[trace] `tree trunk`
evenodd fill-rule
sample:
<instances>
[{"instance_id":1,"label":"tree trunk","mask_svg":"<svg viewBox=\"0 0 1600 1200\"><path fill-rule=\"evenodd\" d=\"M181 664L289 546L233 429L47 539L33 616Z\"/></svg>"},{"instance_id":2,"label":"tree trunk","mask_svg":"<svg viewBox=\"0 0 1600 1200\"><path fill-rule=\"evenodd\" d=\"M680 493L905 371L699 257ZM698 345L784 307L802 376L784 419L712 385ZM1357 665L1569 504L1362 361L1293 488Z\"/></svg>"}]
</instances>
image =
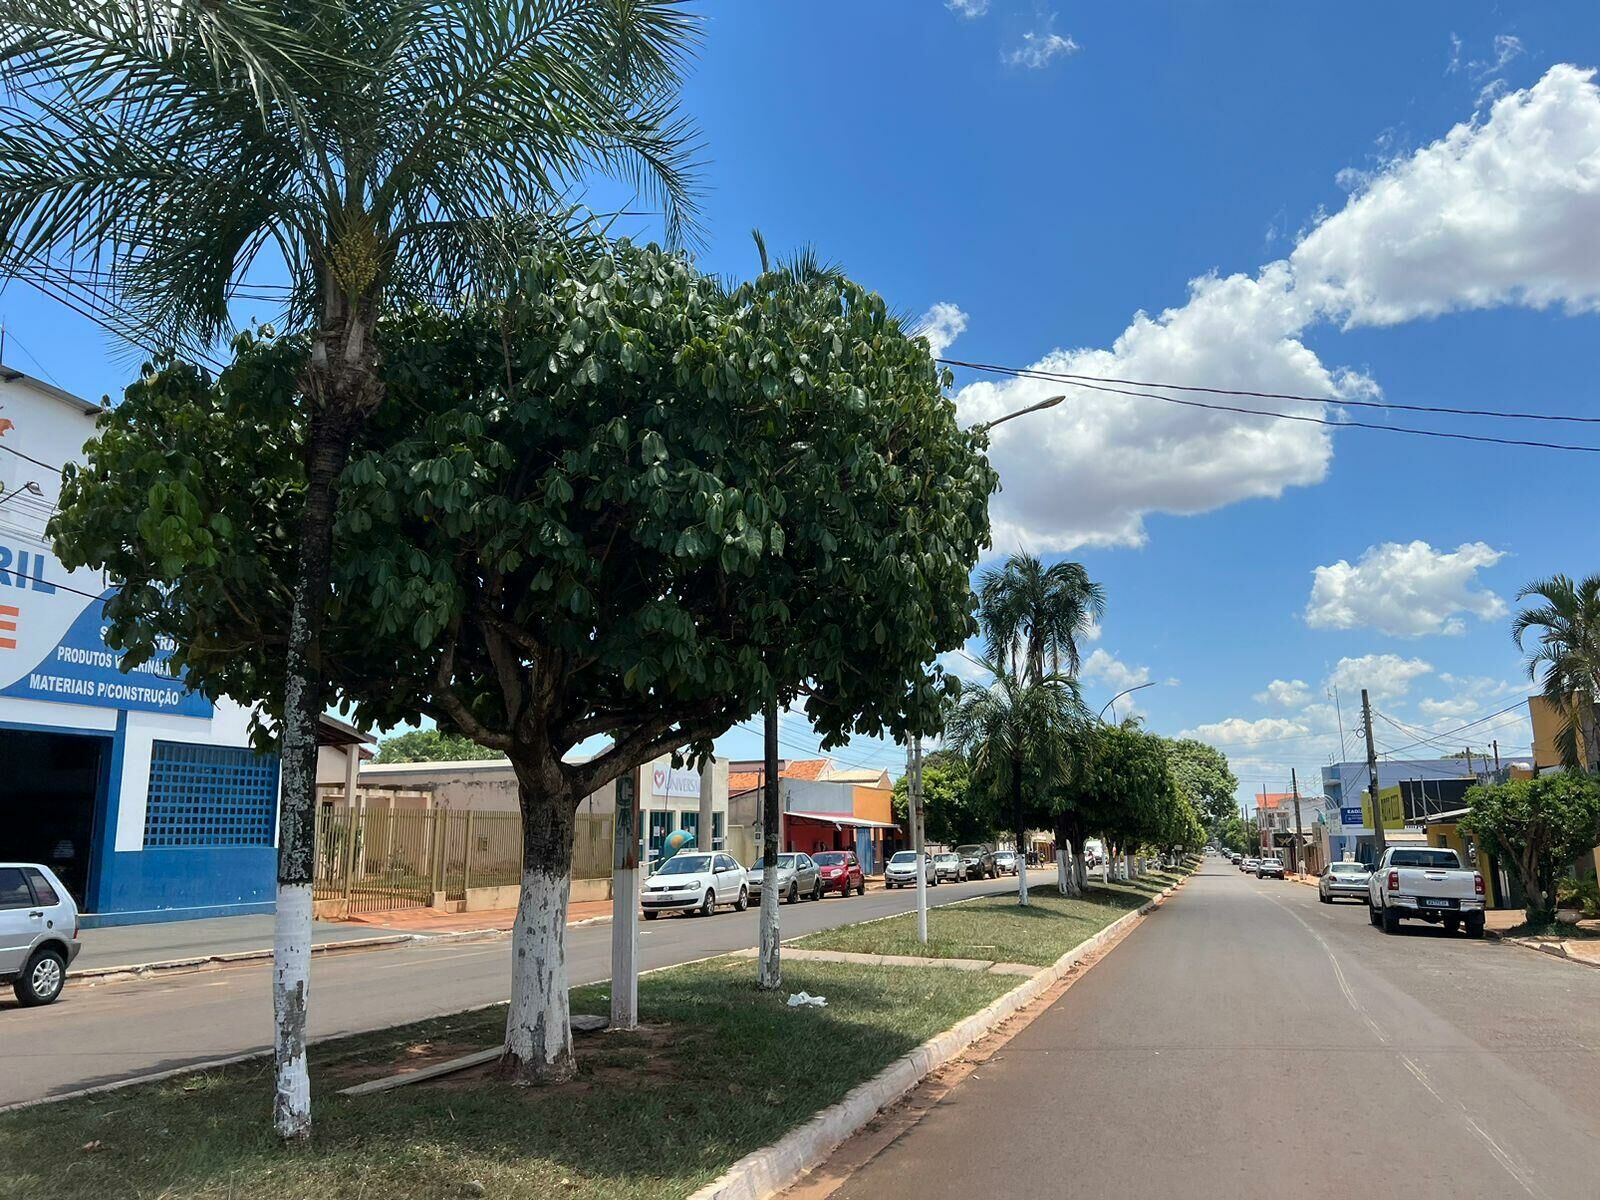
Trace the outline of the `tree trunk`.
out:
<instances>
[{"instance_id":1,"label":"tree trunk","mask_svg":"<svg viewBox=\"0 0 1600 1200\"><path fill-rule=\"evenodd\" d=\"M765 707L763 735L764 755L762 821L763 851L763 878L759 914L759 942L758 987L764 990L775 990L781 987L781 952L780 923L777 888L781 814L780 782L778 776L778 717L776 700L770 700Z\"/></svg>"},{"instance_id":2,"label":"tree trunk","mask_svg":"<svg viewBox=\"0 0 1600 1200\"><path fill-rule=\"evenodd\" d=\"M575 1072L564 948L576 810L557 763L549 761L541 764L517 764L523 831L523 859L518 908L513 934L511 995L499 1075L517 1084L556 1083L571 1078Z\"/></svg>"},{"instance_id":3,"label":"tree trunk","mask_svg":"<svg viewBox=\"0 0 1600 1200\"><path fill-rule=\"evenodd\" d=\"M1073 873L1076 885L1075 894L1081 895L1087 888L1087 866L1085 860L1082 839L1081 838L1072 842L1073 848L1072 860L1073 864Z\"/></svg>"},{"instance_id":4,"label":"tree trunk","mask_svg":"<svg viewBox=\"0 0 1600 1200\"><path fill-rule=\"evenodd\" d=\"M299 529L299 553L286 648L284 702L280 747L281 763L273 983L275 1076L274 1125L280 1138L297 1142L309 1137L311 1126L310 1093L306 1057L306 1035L312 926L312 884L315 861L315 789L318 727L325 697L321 660L321 635L330 587L333 526L337 503L337 480L347 460L357 416L348 406L314 408L308 430L306 502Z\"/></svg>"},{"instance_id":5,"label":"tree trunk","mask_svg":"<svg viewBox=\"0 0 1600 1200\"><path fill-rule=\"evenodd\" d=\"M1014 760L1012 772L1012 792L1018 888L1018 904L1026 908L1029 904L1025 855L1025 825L1023 805L1022 763Z\"/></svg>"}]
</instances>

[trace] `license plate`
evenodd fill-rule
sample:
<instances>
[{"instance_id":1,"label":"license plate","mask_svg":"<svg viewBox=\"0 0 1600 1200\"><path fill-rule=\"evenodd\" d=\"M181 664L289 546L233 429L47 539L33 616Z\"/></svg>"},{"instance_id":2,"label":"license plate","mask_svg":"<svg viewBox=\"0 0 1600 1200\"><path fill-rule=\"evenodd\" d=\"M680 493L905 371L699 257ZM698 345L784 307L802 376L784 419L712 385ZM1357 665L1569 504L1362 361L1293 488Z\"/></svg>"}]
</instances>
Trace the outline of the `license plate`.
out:
<instances>
[{"instance_id":1,"label":"license plate","mask_svg":"<svg viewBox=\"0 0 1600 1200\"><path fill-rule=\"evenodd\" d=\"M1434 898L1422 898L1421 901L1422 906L1432 908L1453 908L1456 902L1450 899Z\"/></svg>"}]
</instances>

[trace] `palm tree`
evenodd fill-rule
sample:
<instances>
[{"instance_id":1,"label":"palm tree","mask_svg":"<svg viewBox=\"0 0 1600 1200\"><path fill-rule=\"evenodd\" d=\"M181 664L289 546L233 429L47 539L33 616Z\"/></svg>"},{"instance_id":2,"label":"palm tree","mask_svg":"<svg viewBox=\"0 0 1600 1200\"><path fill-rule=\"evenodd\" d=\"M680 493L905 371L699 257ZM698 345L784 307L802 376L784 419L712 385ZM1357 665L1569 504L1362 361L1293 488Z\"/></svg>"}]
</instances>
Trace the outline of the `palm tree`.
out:
<instances>
[{"instance_id":1,"label":"palm tree","mask_svg":"<svg viewBox=\"0 0 1600 1200\"><path fill-rule=\"evenodd\" d=\"M1567 768L1600 771L1600 573L1577 581L1560 574L1528 584L1518 594L1518 601L1535 596L1544 602L1521 609L1513 620L1512 635L1521 650L1530 631L1538 630L1538 645L1527 654L1528 677L1541 683L1543 699L1563 718L1556 745Z\"/></svg>"},{"instance_id":2,"label":"palm tree","mask_svg":"<svg viewBox=\"0 0 1600 1200\"><path fill-rule=\"evenodd\" d=\"M1036 681L1019 677L1001 656L990 655L981 663L993 678L986 686L963 689L946 723L946 736L951 746L968 758L974 783L1001 805L1009 799L1019 859L1018 882L1019 904L1027 906L1026 831L1029 815L1024 802L1025 794L1046 795L1066 776L1071 766L1069 752L1074 728L1083 723L1085 715L1075 680L1052 674Z\"/></svg>"},{"instance_id":3,"label":"palm tree","mask_svg":"<svg viewBox=\"0 0 1600 1200\"><path fill-rule=\"evenodd\" d=\"M284 321L309 342L300 384L309 410L306 489L285 665L275 987L278 1131L288 1139L310 1134L304 1019L309 963L316 723L328 697L319 668L338 480L361 424L382 401L380 314L399 305L447 301L506 282L525 241L567 224L562 195L593 172L618 176L660 204L673 237L692 213L691 133L674 114L681 72L698 26L674 0L165 0L0 0L0 65L10 92L0 112L0 274L45 286L87 281L93 308L136 345L174 346L200 356L230 329L229 308L254 267L287 269Z\"/></svg>"},{"instance_id":4,"label":"palm tree","mask_svg":"<svg viewBox=\"0 0 1600 1200\"><path fill-rule=\"evenodd\" d=\"M1078 639L1105 614L1104 587L1090 579L1082 563L1064 561L1045 567L1036 556L1020 553L1011 555L1001 567L986 572L979 586L980 616L991 654L1004 654L1016 659L1020 652L1027 675L1037 681L1047 673L1063 674L1076 676L1081 664Z\"/></svg>"}]
</instances>

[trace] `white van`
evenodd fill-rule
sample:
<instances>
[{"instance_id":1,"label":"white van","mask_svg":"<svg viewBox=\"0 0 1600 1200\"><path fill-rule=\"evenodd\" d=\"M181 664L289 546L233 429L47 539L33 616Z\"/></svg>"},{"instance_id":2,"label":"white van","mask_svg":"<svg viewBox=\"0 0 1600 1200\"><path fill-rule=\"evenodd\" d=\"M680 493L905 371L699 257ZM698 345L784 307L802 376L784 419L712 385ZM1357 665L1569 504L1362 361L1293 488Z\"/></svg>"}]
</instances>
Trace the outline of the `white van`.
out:
<instances>
[{"instance_id":1,"label":"white van","mask_svg":"<svg viewBox=\"0 0 1600 1200\"><path fill-rule=\"evenodd\" d=\"M67 968L80 952L77 907L64 886L48 867L37 864L0 862L0 983L10 983L19 1002L25 1006L47 1005L58 999L66 981Z\"/></svg>"}]
</instances>

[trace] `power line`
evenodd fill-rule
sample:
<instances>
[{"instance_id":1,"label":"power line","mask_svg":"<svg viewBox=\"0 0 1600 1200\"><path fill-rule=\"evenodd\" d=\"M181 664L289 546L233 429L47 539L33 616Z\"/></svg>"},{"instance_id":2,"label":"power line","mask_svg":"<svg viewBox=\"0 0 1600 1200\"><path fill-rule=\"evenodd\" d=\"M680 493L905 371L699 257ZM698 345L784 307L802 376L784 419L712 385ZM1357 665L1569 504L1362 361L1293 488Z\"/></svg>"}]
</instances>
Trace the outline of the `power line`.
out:
<instances>
[{"instance_id":1,"label":"power line","mask_svg":"<svg viewBox=\"0 0 1600 1200\"><path fill-rule=\"evenodd\" d=\"M60 476L61 468L53 467L46 463L3 443L0 443L0 451L4 451L56 475Z\"/></svg>"},{"instance_id":2,"label":"power line","mask_svg":"<svg viewBox=\"0 0 1600 1200\"><path fill-rule=\"evenodd\" d=\"M1457 727L1434 735L1433 738L1442 740L1476 727L1494 719L1522 708L1525 701L1517 701L1503 709ZM1431 739L1424 739L1401 747L1391 753L1400 753L1425 744Z\"/></svg>"},{"instance_id":3,"label":"power line","mask_svg":"<svg viewBox=\"0 0 1600 1200\"><path fill-rule=\"evenodd\" d=\"M1320 405L1481 417L1593 424L1600 424L1600 417L1563 414L1553 414L1410 404L1285 393L1154 382L1065 372L1039 372L1038 376L1067 381L1082 381L1207 394L1266 399L1279 399ZM1015 369L996 365L941 358L936 360L944 365L1007 374Z\"/></svg>"},{"instance_id":4,"label":"power line","mask_svg":"<svg viewBox=\"0 0 1600 1200\"><path fill-rule=\"evenodd\" d=\"M1173 405L1323 426L1338 429L1356 428L1457 441L1600 454L1600 447L1522 439L1515 439L1350 420L1346 421L1188 399L1151 392L1136 391L1081 381L1052 373L1020 368L988 367L982 369L1016 378L1032 378L1104 393L1156 400Z\"/></svg>"}]
</instances>

